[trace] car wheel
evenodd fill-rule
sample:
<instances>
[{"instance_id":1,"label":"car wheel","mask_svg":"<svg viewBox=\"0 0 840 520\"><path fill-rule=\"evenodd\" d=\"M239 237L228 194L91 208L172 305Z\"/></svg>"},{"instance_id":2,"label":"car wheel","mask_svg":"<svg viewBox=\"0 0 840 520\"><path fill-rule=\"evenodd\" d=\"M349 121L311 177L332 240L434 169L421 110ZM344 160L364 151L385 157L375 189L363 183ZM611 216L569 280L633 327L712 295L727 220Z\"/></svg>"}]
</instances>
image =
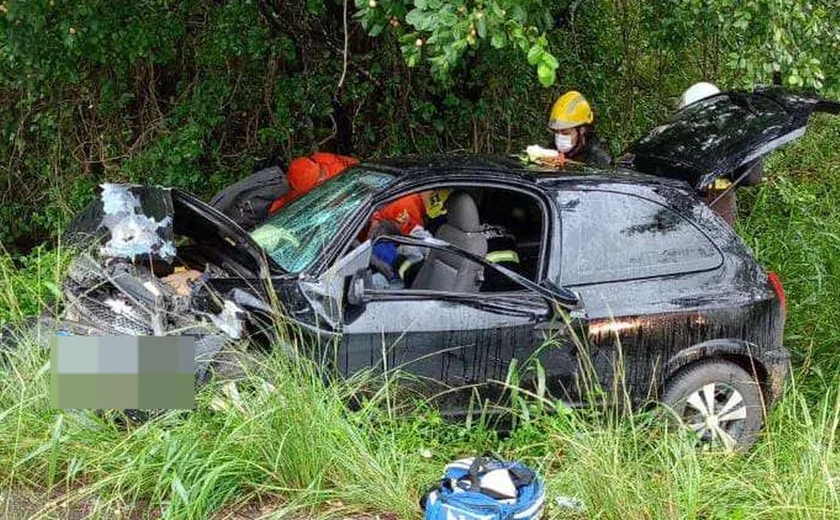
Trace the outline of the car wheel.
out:
<instances>
[{"instance_id":1,"label":"car wheel","mask_svg":"<svg viewBox=\"0 0 840 520\"><path fill-rule=\"evenodd\" d=\"M706 446L721 446L727 449L748 449L754 442L764 422L764 412L760 386L750 374L736 364L720 360L698 362L681 370L667 382L663 402L669 407L685 426L697 434L700 443Z\"/></svg>"}]
</instances>

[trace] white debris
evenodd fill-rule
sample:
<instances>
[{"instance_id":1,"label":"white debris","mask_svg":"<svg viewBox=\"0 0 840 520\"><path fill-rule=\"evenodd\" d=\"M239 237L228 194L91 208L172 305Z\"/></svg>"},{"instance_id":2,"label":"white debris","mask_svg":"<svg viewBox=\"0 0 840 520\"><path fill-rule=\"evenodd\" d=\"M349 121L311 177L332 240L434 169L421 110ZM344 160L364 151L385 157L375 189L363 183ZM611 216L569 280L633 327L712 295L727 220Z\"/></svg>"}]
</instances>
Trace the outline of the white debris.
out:
<instances>
[{"instance_id":1,"label":"white debris","mask_svg":"<svg viewBox=\"0 0 840 520\"><path fill-rule=\"evenodd\" d=\"M133 316L134 314L133 309L125 301L118 299L109 298L109 299L104 300L104 304L108 306L110 310L116 314L124 316Z\"/></svg>"},{"instance_id":2,"label":"white debris","mask_svg":"<svg viewBox=\"0 0 840 520\"><path fill-rule=\"evenodd\" d=\"M133 213L141 207L139 200L131 193L128 186L109 183L100 185L103 189L101 197L103 204L103 210L106 215L117 215L123 213Z\"/></svg>"},{"instance_id":3,"label":"white debris","mask_svg":"<svg viewBox=\"0 0 840 520\"><path fill-rule=\"evenodd\" d=\"M555 502L560 508L578 512L582 512L586 510L585 506L582 500L578 498L574 497L563 496L559 496L555 498Z\"/></svg>"},{"instance_id":4,"label":"white debris","mask_svg":"<svg viewBox=\"0 0 840 520\"><path fill-rule=\"evenodd\" d=\"M161 291L150 281L146 281L143 285L150 293L157 297L161 295Z\"/></svg>"},{"instance_id":5,"label":"white debris","mask_svg":"<svg viewBox=\"0 0 840 520\"><path fill-rule=\"evenodd\" d=\"M224 306L221 312L217 315L210 314L209 316L213 323L223 332L234 339L241 339L244 327L242 317L246 312L231 300L225 300Z\"/></svg>"},{"instance_id":6,"label":"white debris","mask_svg":"<svg viewBox=\"0 0 840 520\"><path fill-rule=\"evenodd\" d=\"M152 218L136 211L141 208L140 200L130 191L130 186L114 184L102 184L102 198L104 214L103 224L110 229L111 239L101 248L101 252L104 256L129 258L133 260L136 256L146 254L156 254L167 261L175 257L176 250L171 241L164 240L157 231L170 225L171 217L167 216L159 222Z\"/></svg>"},{"instance_id":7,"label":"white debris","mask_svg":"<svg viewBox=\"0 0 840 520\"><path fill-rule=\"evenodd\" d=\"M526 152L528 156L530 161L535 162L541 159L551 159L559 157L559 153L557 150L544 148L538 145L531 145L526 148Z\"/></svg>"}]
</instances>

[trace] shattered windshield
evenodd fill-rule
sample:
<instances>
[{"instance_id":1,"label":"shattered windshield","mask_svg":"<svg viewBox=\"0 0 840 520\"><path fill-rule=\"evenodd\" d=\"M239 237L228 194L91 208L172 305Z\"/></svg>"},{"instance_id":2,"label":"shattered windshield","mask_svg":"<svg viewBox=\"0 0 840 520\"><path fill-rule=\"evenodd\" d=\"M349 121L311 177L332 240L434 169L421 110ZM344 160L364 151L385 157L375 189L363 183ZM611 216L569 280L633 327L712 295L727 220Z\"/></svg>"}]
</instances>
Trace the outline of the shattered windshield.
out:
<instances>
[{"instance_id":1,"label":"shattered windshield","mask_svg":"<svg viewBox=\"0 0 840 520\"><path fill-rule=\"evenodd\" d=\"M369 196L391 181L393 177L387 173L369 171L359 168L348 171L328 181L296 199L284 207L275 215L251 233L252 238L286 271L295 273L304 270L323 250L329 242L335 238L336 232L341 223Z\"/></svg>"}]
</instances>

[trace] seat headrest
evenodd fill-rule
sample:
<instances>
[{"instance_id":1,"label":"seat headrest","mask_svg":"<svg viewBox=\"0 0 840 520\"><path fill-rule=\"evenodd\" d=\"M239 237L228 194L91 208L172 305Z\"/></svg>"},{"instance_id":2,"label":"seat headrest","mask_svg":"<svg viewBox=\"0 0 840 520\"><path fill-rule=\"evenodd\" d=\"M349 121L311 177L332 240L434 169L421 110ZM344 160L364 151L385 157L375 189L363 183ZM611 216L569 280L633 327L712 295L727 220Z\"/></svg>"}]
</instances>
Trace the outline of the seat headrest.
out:
<instances>
[{"instance_id":1,"label":"seat headrest","mask_svg":"<svg viewBox=\"0 0 840 520\"><path fill-rule=\"evenodd\" d=\"M468 233L478 232L480 228L479 212L476 204L472 197L468 194L463 192L458 192L451 195L447 201L447 221L450 225Z\"/></svg>"}]
</instances>

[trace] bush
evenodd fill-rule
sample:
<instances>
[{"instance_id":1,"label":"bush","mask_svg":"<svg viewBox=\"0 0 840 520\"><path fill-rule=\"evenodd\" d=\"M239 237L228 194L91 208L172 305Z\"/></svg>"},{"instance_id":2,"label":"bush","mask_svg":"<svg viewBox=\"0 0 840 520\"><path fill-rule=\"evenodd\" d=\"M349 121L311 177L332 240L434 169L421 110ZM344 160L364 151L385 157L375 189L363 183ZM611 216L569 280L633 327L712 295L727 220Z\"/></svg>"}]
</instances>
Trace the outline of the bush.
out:
<instances>
[{"instance_id":1,"label":"bush","mask_svg":"<svg viewBox=\"0 0 840 520\"><path fill-rule=\"evenodd\" d=\"M672 101L690 83L704 78L737 87L770 81L776 70L789 85L822 86L827 93L837 92L836 78L823 72L838 67L839 16L829 1L753 0L735 5L720 0L631 1L388 0L348 3L341 0L233 0L226 2L146 0L140 2L85 0L67 5L46 0L0 2L0 179L7 188L0 211L0 242L15 254L52 239L71 215L88 203L93 185L109 180L181 185L205 197L259 165L322 149L366 158L457 150L510 153L550 137L544 124L550 102L566 88L582 90L595 105L601 137L606 137L614 154L674 109ZM345 47L344 7L349 9Z\"/></svg>"}]
</instances>

